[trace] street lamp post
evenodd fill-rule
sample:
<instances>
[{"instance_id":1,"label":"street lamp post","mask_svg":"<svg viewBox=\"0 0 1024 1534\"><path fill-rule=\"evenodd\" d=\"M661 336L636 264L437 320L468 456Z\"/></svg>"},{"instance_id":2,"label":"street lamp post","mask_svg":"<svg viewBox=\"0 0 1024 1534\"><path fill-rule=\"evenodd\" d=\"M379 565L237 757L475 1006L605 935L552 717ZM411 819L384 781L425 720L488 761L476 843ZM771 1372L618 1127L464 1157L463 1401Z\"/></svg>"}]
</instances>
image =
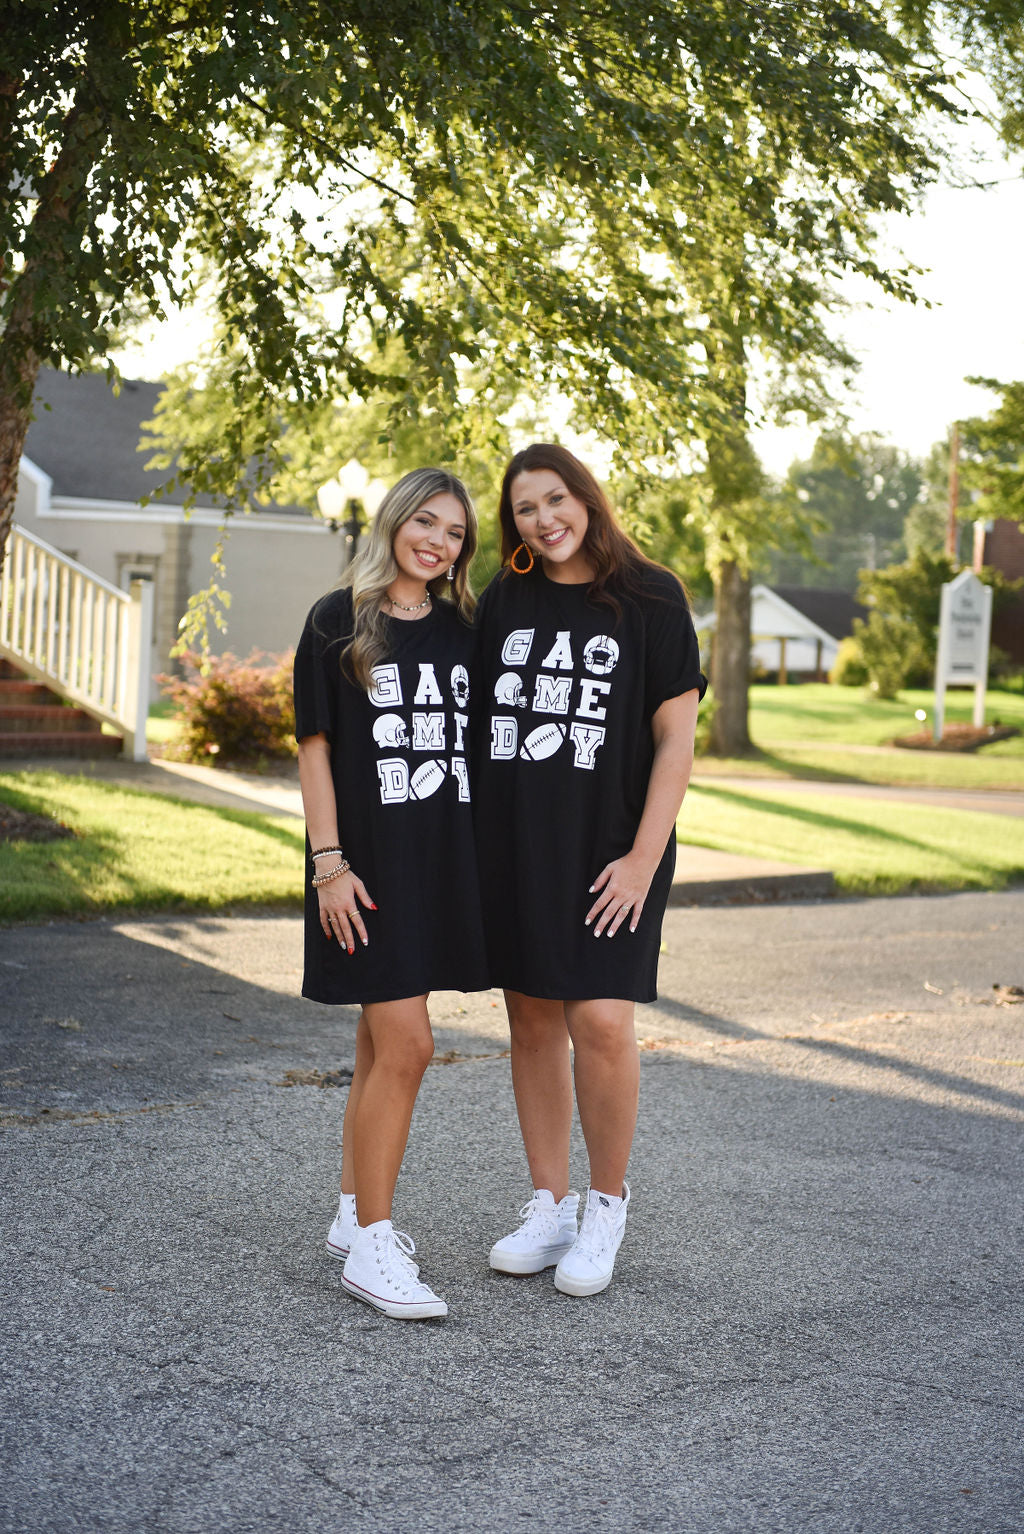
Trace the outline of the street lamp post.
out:
<instances>
[{"instance_id":1,"label":"street lamp post","mask_svg":"<svg viewBox=\"0 0 1024 1534\"><path fill-rule=\"evenodd\" d=\"M357 553L360 536L376 512L386 488L382 481L370 478L369 473L359 461L353 458L341 467L335 476L319 487L317 497L319 511L334 531L341 529L344 533L342 569L347 568Z\"/></svg>"}]
</instances>

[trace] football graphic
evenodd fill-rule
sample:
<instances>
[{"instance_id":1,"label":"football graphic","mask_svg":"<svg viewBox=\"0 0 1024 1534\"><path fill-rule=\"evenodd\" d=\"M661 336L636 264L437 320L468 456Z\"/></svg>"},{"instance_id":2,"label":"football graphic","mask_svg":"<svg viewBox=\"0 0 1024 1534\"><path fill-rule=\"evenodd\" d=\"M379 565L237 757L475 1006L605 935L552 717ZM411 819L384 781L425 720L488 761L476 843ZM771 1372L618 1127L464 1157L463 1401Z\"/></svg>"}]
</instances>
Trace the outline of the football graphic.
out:
<instances>
[{"instance_id":1,"label":"football graphic","mask_svg":"<svg viewBox=\"0 0 1024 1534\"><path fill-rule=\"evenodd\" d=\"M565 737L565 726L555 722L549 722L536 727L526 738L520 750L520 755L523 759L537 761L551 757L559 748Z\"/></svg>"},{"instance_id":2,"label":"football graphic","mask_svg":"<svg viewBox=\"0 0 1024 1534\"><path fill-rule=\"evenodd\" d=\"M458 664L452 668L450 677L452 694L458 706L463 709L468 702L470 693L469 675L465 666Z\"/></svg>"},{"instance_id":3,"label":"football graphic","mask_svg":"<svg viewBox=\"0 0 1024 1534\"><path fill-rule=\"evenodd\" d=\"M525 708L527 701L522 695L522 682L520 676L513 672L506 672L499 677L494 689L495 698L498 703L507 706Z\"/></svg>"},{"instance_id":4,"label":"football graphic","mask_svg":"<svg viewBox=\"0 0 1024 1534\"><path fill-rule=\"evenodd\" d=\"M607 675L614 669L619 657L619 646L613 638L605 635L599 635L592 638L587 644L584 650L584 662L588 670L597 675Z\"/></svg>"},{"instance_id":5,"label":"football graphic","mask_svg":"<svg viewBox=\"0 0 1024 1534\"><path fill-rule=\"evenodd\" d=\"M406 726L402 718L396 714L390 713L381 716L374 721L373 728L373 735L378 747L400 747L409 745L409 738Z\"/></svg>"},{"instance_id":6,"label":"football graphic","mask_svg":"<svg viewBox=\"0 0 1024 1534\"><path fill-rule=\"evenodd\" d=\"M415 800L423 800L434 794L444 781L446 773L446 765L443 761L431 759L418 766L411 775L409 787L409 798Z\"/></svg>"}]
</instances>

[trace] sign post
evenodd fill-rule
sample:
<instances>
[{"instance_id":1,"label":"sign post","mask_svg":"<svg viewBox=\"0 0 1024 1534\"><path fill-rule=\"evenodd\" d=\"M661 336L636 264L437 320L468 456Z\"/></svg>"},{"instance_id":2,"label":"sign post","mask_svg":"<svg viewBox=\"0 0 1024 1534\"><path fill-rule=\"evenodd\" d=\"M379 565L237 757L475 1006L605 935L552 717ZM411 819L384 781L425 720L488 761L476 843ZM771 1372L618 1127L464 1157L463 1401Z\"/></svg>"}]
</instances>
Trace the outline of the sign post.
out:
<instances>
[{"instance_id":1,"label":"sign post","mask_svg":"<svg viewBox=\"0 0 1024 1534\"><path fill-rule=\"evenodd\" d=\"M941 741L944 726L945 692L949 685L973 684L975 689L973 723L978 729L984 725L985 695L987 678L993 589L981 582L971 570L965 569L941 589L940 619L936 668L933 737L936 744Z\"/></svg>"}]
</instances>

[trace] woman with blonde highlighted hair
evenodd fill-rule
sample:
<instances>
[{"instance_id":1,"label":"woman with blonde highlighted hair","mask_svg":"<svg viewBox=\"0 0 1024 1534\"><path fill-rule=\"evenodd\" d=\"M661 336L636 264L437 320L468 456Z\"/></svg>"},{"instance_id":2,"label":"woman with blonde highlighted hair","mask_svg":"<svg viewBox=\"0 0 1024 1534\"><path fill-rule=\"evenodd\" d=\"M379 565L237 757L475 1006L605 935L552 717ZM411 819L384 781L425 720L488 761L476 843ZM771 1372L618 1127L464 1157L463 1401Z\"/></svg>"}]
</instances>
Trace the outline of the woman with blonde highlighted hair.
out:
<instances>
[{"instance_id":1,"label":"woman with blonde highlighted hair","mask_svg":"<svg viewBox=\"0 0 1024 1534\"><path fill-rule=\"evenodd\" d=\"M314 606L307 619L295 659L295 698L300 780L308 835L303 996L326 1004L359 1004L355 1067L344 1118L340 1205L327 1239L327 1253L344 1262L341 1282L346 1290L389 1316L412 1319L445 1316L448 1306L419 1278L410 1238L391 1225L392 1203L419 1085L434 1048L426 1001L432 989L479 990L487 987L467 769L470 685L474 645L469 569L478 537L473 501L460 481L442 469L424 468L406 475L385 495L365 544L335 589Z\"/></svg>"}]
</instances>

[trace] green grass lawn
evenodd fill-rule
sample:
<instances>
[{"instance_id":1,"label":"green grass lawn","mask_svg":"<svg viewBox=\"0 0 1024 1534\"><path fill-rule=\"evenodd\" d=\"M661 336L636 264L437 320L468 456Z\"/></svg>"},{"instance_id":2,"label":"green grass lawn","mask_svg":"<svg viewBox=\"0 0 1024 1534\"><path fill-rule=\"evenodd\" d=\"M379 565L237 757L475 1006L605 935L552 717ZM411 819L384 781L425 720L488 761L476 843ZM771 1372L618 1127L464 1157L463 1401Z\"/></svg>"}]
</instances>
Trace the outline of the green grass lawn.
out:
<instances>
[{"instance_id":1,"label":"green grass lawn","mask_svg":"<svg viewBox=\"0 0 1024 1534\"><path fill-rule=\"evenodd\" d=\"M916 709L924 709L931 721L934 703L933 690L907 689L891 702L868 697L862 688L845 688L824 683L787 686L755 685L750 689L750 731L759 746L773 746L780 743L883 745L897 736L915 733L923 727L915 717ZM1024 729L1024 693L990 689L986 697L986 723L998 722ZM973 710L973 691L958 690L946 693L946 718L948 722L970 722ZM1004 745L1024 756L1024 737ZM999 750L999 745L983 748L986 753Z\"/></svg>"},{"instance_id":2,"label":"green grass lawn","mask_svg":"<svg viewBox=\"0 0 1024 1534\"><path fill-rule=\"evenodd\" d=\"M150 706L147 718L146 738L149 743L162 746L178 734L177 714L175 706L170 699L164 698Z\"/></svg>"},{"instance_id":3,"label":"green grass lawn","mask_svg":"<svg viewBox=\"0 0 1024 1534\"><path fill-rule=\"evenodd\" d=\"M914 708L932 706L930 693L909 692L893 703L867 699L860 690L810 685L785 687L755 686L751 693L752 732L762 749L757 757L735 761L700 758L681 822L687 841L751 856L832 868L842 889L858 893L997 887L1024 876L1024 819L921 805L772 791L771 777L988 788L1024 788L1024 737L968 755L870 749L915 726ZM0 800L61 820L78 833L73 841L0 843L0 920L170 909L208 911L241 904L298 906L301 900L303 832L300 823L251 812L216 809L56 772L0 772ZM1024 726L1024 695L990 692L987 717ZM150 740L167 740L175 729L173 709L165 699L150 714ZM970 718L971 700L967 694L950 697L949 718ZM750 787L714 783L716 775L743 775Z\"/></svg>"},{"instance_id":4,"label":"green grass lawn","mask_svg":"<svg viewBox=\"0 0 1024 1534\"><path fill-rule=\"evenodd\" d=\"M750 692L750 729L757 749L751 757L729 759L704 756L697 759L694 776L699 780L721 776L802 778L943 787L1024 789L1024 735L987 745L975 752L961 753L906 750L889 745L894 736L913 733L922 728L913 711L923 707L931 717L932 694L914 689L889 702L866 698L862 690L811 684L785 687L755 685ZM989 691L985 717L990 724L997 719L1024 730L1024 693ZM968 722L974 705L970 693L949 693L948 718Z\"/></svg>"},{"instance_id":5,"label":"green grass lawn","mask_svg":"<svg viewBox=\"0 0 1024 1534\"><path fill-rule=\"evenodd\" d=\"M928 806L814 794L802 799L791 790L773 792L768 783L737 789L704 781L691 786L679 824L684 841L728 852L831 869L840 888L851 893L872 894L980 888L997 889L1024 876L1024 818L962 810L941 810Z\"/></svg>"},{"instance_id":6,"label":"green grass lawn","mask_svg":"<svg viewBox=\"0 0 1024 1534\"><path fill-rule=\"evenodd\" d=\"M694 765L694 781L713 780L718 777L788 778L948 788L1024 790L1024 753L996 755L998 745L973 753L939 753L879 748L855 751L843 746L819 746L775 745L743 758L699 757Z\"/></svg>"},{"instance_id":7,"label":"green grass lawn","mask_svg":"<svg viewBox=\"0 0 1024 1534\"><path fill-rule=\"evenodd\" d=\"M244 903L264 905L301 904L303 877L303 829L300 822L249 812L212 808L54 772L0 772L0 798L20 809L58 819L77 832L75 839L38 843L22 841L0 842L0 920L21 920L60 915L93 915L120 910L147 911L172 909L209 911Z\"/></svg>"}]
</instances>

